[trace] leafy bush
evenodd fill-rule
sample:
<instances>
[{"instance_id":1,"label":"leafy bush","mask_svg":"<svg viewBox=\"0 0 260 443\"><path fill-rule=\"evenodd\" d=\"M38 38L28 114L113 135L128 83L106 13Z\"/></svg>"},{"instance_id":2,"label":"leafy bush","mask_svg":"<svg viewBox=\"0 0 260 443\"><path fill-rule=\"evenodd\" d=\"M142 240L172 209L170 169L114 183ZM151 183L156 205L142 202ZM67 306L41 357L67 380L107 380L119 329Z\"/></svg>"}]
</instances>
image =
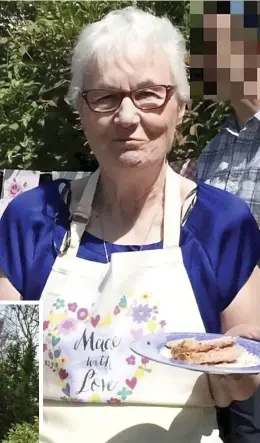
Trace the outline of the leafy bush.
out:
<instances>
[{"instance_id":1,"label":"leafy bush","mask_svg":"<svg viewBox=\"0 0 260 443\"><path fill-rule=\"evenodd\" d=\"M0 3L0 141L1 148L0 157L0 168L17 168L46 170L93 170L97 164L86 146L86 142L77 113L72 111L66 99L66 95L70 77L69 65L72 49L79 32L86 24L100 19L112 9L122 8L135 4L139 8L153 12L160 16L166 15L175 24L180 27L187 40L189 50L189 2L185 1L174 2L162 1L63 1L25 2L14 1ZM220 124L223 116L221 106L207 104L201 102L193 105L192 111L186 114L182 131L176 138L171 155L172 159L197 156L207 141L212 138Z\"/></svg>"},{"instance_id":2,"label":"leafy bush","mask_svg":"<svg viewBox=\"0 0 260 443\"><path fill-rule=\"evenodd\" d=\"M35 419L33 423L32 424L26 423L18 424L11 429L6 439L3 440L2 443L37 443L39 440L39 424L38 419L36 416Z\"/></svg>"},{"instance_id":3,"label":"leafy bush","mask_svg":"<svg viewBox=\"0 0 260 443\"><path fill-rule=\"evenodd\" d=\"M0 371L1 375L0 382L0 442L6 436L9 430L14 424L23 423L30 423L34 420L34 416L38 415L39 405L39 366L36 357L36 351L30 340L24 350L18 341L9 345L4 356L0 361Z\"/></svg>"},{"instance_id":4,"label":"leafy bush","mask_svg":"<svg viewBox=\"0 0 260 443\"><path fill-rule=\"evenodd\" d=\"M193 103L192 109L185 113L180 130L176 135L173 148L170 154L170 160L172 161L180 159L184 159L193 157L198 158L201 151L212 138L218 133L219 129L231 112L231 107L229 103L219 103L219 104L209 101L203 101L201 102Z\"/></svg>"}]
</instances>

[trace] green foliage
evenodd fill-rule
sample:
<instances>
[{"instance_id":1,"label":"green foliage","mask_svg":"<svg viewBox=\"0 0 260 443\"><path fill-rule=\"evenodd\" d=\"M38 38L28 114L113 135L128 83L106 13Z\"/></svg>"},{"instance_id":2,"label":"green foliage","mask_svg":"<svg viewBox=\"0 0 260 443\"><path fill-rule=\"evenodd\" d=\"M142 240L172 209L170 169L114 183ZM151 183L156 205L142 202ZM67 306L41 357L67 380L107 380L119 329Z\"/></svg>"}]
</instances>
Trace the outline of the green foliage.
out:
<instances>
[{"instance_id":1,"label":"green foliage","mask_svg":"<svg viewBox=\"0 0 260 443\"><path fill-rule=\"evenodd\" d=\"M3 443L37 443L39 440L39 428L38 419L36 416L33 423L25 423L14 426L8 434L8 437L1 442Z\"/></svg>"},{"instance_id":2,"label":"green foliage","mask_svg":"<svg viewBox=\"0 0 260 443\"><path fill-rule=\"evenodd\" d=\"M186 112L184 116L180 131L177 131L173 148L170 154L170 159L171 161L193 157L198 158L201 151L212 138L218 133L219 129L231 112L231 108L229 104L225 103L216 104L209 101L204 101L202 102L193 103L192 109Z\"/></svg>"},{"instance_id":3,"label":"green foliage","mask_svg":"<svg viewBox=\"0 0 260 443\"><path fill-rule=\"evenodd\" d=\"M38 409L39 405L38 396L39 383L38 374L38 363L36 359L36 354L35 347L29 339L27 346L22 350L21 344L18 342L9 345L4 359L0 361L0 371L1 375L0 382L0 442L6 436L10 429L15 424L30 423L34 423L34 417L38 415ZM20 442L29 442L32 440L20 440ZM27 428L25 424L23 429L27 432ZM9 440L13 442L17 440ZM28 426L28 433L30 428Z\"/></svg>"},{"instance_id":4,"label":"green foliage","mask_svg":"<svg viewBox=\"0 0 260 443\"><path fill-rule=\"evenodd\" d=\"M80 31L86 24L100 19L111 10L125 7L134 4L138 7L161 16L166 16L180 28L189 42L189 2L185 1L174 2L162 1L43 1L31 2L13 1L0 3L1 22L0 27L0 113L0 168L17 168L47 170L91 170L95 168L96 162L86 146L86 141L77 114L71 110L66 98L70 77L69 63L73 46ZM208 109L208 122L214 120L214 125L204 125L202 118L206 112L204 102L194 105L192 112L187 113L183 128L183 135L178 135L174 144L172 154L172 158L183 158L198 154L220 123L216 113L211 115L212 108Z\"/></svg>"}]
</instances>

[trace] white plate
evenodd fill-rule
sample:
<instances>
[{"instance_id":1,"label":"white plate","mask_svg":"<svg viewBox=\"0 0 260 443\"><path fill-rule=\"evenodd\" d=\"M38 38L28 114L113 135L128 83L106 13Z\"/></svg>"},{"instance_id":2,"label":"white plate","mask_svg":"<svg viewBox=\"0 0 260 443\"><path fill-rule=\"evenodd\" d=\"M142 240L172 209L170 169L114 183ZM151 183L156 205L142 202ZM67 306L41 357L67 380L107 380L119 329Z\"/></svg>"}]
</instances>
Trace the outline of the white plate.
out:
<instances>
[{"instance_id":1,"label":"white plate","mask_svg":"<svg viewBox=\"0 0 260 443\"><path fill-rule=\"evenodd\" d=\"M253 359L257 360L249 365L235 363L237 364L215 365L200 365L192 364L167 357L167 349L165 346L167 342L175 340L190 338L194 338L198 340L209 340L222 337L224 336L219 334L199 333L164 333L160 334L152 334L144 336L142 339L134 342L130 346L133 352L137 354L159 363L182 368L194 371L219 374L255 374L260 373L260 342L243 338L237 338L236 343L243 348L248 355L248 362Z\"/></svg>"}]
</instances>

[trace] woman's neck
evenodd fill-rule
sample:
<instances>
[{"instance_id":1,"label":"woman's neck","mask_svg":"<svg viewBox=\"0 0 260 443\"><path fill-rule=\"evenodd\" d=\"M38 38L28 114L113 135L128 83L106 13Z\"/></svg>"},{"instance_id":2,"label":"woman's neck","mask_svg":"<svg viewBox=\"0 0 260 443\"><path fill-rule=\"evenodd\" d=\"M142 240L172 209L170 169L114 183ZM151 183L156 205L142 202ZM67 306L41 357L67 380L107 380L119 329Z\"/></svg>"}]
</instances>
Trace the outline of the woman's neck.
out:
<instances>
[{"instance_id":1,"label":"woman's neck","mask_svg":"<svg viewBox=\"0 0 260 443\"><path fill-rule=\"evenodd\" d=\"M167 167L167 163L151 167L146 170L136 169L127 171L126 169L115 171L108 171L101 167L101 177L97 188L96 205L102 212L112 215L118 215L121 219L134 220L138 218L144 210L146 212L163 200L163 193Z\"/></svg>"}]
</instances>

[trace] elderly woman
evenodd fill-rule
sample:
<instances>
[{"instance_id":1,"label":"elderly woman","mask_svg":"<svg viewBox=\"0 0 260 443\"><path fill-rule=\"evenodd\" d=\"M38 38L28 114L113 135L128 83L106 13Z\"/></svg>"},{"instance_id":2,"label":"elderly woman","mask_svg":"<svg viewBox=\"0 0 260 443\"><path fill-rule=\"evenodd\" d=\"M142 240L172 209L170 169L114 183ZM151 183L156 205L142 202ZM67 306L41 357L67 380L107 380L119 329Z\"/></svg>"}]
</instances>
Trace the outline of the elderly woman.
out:
<instances>
[{"instance_id":1,"label":"elderly woman","mask_svg":"<svg viewBox=\"0 0 260 443\"><path fill-rule=\"evenodd\" d=\"M133 354L130 343L146 334L164 331L189 331L239 334L259 338L259 275L256 266L259 259L260 241L258 228L247 206L235 196L202 183L196 184L175 174L167 163L177 125L181 123L189 91L185 69L185 44L179 31L167 20L131 7L110 13L100 21L86 27L81 34L75 48L72 64L71 98L80 115L86 136L99 164L99 169L89 177L71 183L61 180L40 187L16 198L7 209L1 221L0 241L2 278L0 292L3 299L42 299L44 312L44 425L40 439L41 443L76 442L114 443L137 442L220 443L216 418L215 405L225 406L234 399L243 400L253 394L259 382L256 376L223 378L160 365Z\"/></svg>"}]
</instances>

